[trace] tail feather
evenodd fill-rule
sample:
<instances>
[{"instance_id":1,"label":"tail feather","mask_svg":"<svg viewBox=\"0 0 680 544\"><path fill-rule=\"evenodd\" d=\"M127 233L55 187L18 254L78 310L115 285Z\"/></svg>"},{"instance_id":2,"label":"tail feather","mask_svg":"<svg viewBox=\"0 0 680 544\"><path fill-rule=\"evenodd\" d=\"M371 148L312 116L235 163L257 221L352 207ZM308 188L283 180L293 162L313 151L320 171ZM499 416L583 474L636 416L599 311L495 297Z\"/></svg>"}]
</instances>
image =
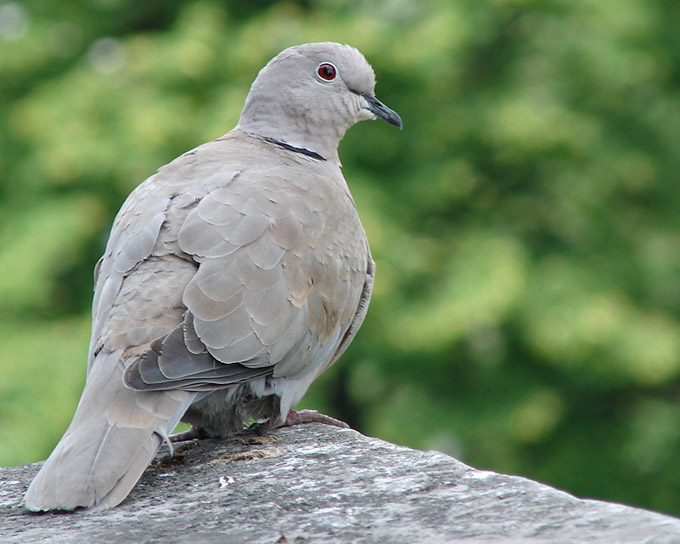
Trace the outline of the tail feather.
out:
<instances>
[{"instance_id":1,"label":"tail feather","mask_svg":"<svg viewBox=\"0 0 680 544\"><path fill-rule=\"evenodd\" d=\"M158 434L151 434L139 450L136 456L132 459L128 468L105 496L95 502L91 509L95 511L102 510L116 506L126 498L154 457L162 442Z\"/></svg>"},{"instance_id":2,"label":"tail feather","mask_svg":"<svg viewBox=\"0 0 680 544\"><path fill-rule=\"evenodd\" d=\"M115 353L109 353L109 360L98 361L89 377L72 423L29 487L25 497L25 507L31 511L72 510L81 507L99 510L116 506L127 496L192 401L195 394L182 391L152 392L140 392L127 389L122 382L124 364Z\"/></svg>"}]
</instances>

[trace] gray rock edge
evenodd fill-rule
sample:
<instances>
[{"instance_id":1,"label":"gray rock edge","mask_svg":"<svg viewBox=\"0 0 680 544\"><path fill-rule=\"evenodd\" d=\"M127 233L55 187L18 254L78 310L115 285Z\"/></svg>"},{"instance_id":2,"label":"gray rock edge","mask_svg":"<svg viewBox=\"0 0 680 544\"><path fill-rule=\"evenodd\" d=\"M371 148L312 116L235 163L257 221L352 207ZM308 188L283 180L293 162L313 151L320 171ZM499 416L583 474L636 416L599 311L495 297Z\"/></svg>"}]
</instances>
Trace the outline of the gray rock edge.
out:
<instances>
[{"instance_id":1,"label":"gray rock edge","mask_svg":"<svg viewBox=\"0 0 680 544\"><path fill-rule=\"evenodd\" d=\"M256 544L357 543L547 542L556 543L680 543L680 519L640 509L599 501L582 499L525 478L476 470L443 453L417 451L365 436L353 430L311 424L277 430L262 436L246 433L227 440L206 440L180 447L173 457L159 455L127 499L118 508L97 513L86 512L30 514L20 505L24 493L40 463L0 469L0 541L4 543L138 543L252 543Z\"/></svg>"}]
</instances>

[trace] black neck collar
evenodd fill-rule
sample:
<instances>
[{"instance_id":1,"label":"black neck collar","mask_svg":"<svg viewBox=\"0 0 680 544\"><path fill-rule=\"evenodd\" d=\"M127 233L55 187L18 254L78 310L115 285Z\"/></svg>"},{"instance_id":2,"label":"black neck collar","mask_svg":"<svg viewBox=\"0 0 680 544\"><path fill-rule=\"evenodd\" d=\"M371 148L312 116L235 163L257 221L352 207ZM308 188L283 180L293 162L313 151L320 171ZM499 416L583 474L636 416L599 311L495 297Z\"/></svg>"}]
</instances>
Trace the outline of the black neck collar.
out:
<instances>
[{"instance_id":1,"label":"black neck collar","mask_svg":"<svg viewBox=\"0 0 680 544\"><path fill-rule=\"evenodd\" d=\"M321 161L326 161L326 158L315 152L305 148L299 147L294 146L285 142L274 138L268 137L262 137L262 139L268 142L276 145L287 150L302 154Z\"/></svg>"}]
</instances>

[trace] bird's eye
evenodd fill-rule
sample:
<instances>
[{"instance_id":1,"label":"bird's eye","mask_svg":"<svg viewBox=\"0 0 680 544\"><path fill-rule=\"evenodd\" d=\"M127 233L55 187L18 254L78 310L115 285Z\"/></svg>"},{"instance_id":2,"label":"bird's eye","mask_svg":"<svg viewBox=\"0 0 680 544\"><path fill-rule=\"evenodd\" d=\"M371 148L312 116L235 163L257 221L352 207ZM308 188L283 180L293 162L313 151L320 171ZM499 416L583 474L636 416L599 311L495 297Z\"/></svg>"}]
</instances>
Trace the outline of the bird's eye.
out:
<instances>
[{"instance_id":1,"label":"bird's eye","mask_svg":"<svg viewBox=\"0 0 680 544\"><path fill-rule=\"evenodd\" d=\"M325 81L331 81L335 79L337 74L337 70L334 65L330 63L325 62L320 64L317 68L317 74L319 78Z\"/></svg>"}]
</instances>

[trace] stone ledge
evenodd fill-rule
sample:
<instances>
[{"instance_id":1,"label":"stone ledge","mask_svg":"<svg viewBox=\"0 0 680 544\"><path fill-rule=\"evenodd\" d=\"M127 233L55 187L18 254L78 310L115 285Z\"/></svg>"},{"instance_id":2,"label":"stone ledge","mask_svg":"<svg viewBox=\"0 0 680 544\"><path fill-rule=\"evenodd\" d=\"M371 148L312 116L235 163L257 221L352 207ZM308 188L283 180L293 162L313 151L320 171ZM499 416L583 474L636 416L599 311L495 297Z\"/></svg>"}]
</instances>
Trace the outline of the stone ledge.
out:
<instances>
[{"instance_id":1,"label":"stone ledge","mask_svg":"<svg viewBox=\"0 0 680 544\"><path fill-rule=\"evenodd\" d=\"M581 499L524 478L476 470L444 454L412 450L359 434L355 431L312 424L278 430L263 437L245 435L226 441L208 440L181 448L173 458L160 455L120 507L95 514L29 514L21 506L22 496L40 464L0 468L0 540L4 543L140 543L297 543L418 543L489 542L668 543L680 543L680 519L613 503Z\"/></svg>"}]
</instances>

